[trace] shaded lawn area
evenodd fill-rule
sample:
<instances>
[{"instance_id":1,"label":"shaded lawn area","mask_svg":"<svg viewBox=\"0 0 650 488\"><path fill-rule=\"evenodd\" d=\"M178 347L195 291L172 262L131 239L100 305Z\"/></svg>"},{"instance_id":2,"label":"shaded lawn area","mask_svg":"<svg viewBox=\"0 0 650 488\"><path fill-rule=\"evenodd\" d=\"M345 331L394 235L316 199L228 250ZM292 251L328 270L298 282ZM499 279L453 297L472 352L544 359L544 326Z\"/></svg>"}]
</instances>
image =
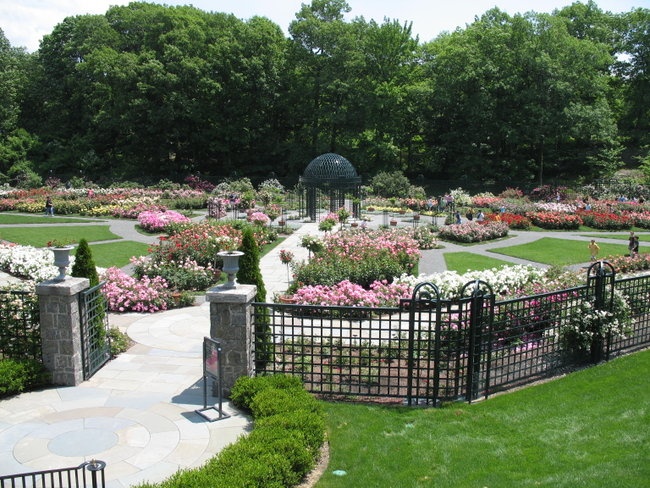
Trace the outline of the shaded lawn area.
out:
<instances>
[{"instance_id":1,"label":"shaded lawn area","mask_svg":"<svg viewBox=\"0 0 650 488\"><path fill-rule=\"evenodd\" d=\"M456 487L567 487L599 487L614 486L623 488L645 486L650 478L650 417L650 389L647 382L647 372L650 368L650 351L642 351L601 365L570 374L565 377L472 404L454 403L438 409L428 409L341 403L325 403L330 447L330 464L315 488L371 487L375 488ZM335 470L346 471L344 476L334 475Z\"/></svg>"},{"instance_id":2,"label":"shaded lawn area","mask_svg":"<svg viewBox=\"0 0 650 488\"><path fill-rule=\"evenodd\" d=\"M70 223L98 222L98 219L88 219L80 217L79 218L63 217L51 217L4 213L0 213L0 224L47 224Z\"/></svg>"},{"instance_id":3,"label":"shaded lawn area","mask_svg":"<svg viewBox=\"0 0 650 488\"><path fill-rule=\"evenodd\" d=\"M473 270L478 270L480 271L493 268L498 268L514 264L509 262L502 260L468 252L451 252L443 254L446 264L448 270L457 272L460 274Z\"/></svg>"},{"instance_id":4,"label":"shaded lawn area","mask_svg":"<svg viewBox=\"0 0 650 488\"><path fill-rule=\"evenodd\" d=\"M91 252L96 266L103 268L116 267L120 268L130 264L130 258L134 256L142 256L148 254L149 245L142 243L131 241L119 241L119 242L99 244L94 244L90 245Z\"/></svg>"},{"instance_id":5,"label":"shaded lawn area","mask_svg":"<svg viewBox=\"0 0 650 488\"><path fill-rule=\"evenodd\" d=\"M562 266L587 262L590 260L590 255L587 247L590 239L586 238L584 241L568 240L545 237L530 243L488 250L494 253L507 255L545 264ZM599 258L603 258L612 255L628 255L627 245L612 244L599 242L596 238L596 241L600 247Z\"/></svg>"},{"instance_id":6,"label":"shaded lawn area","mask_svg":"<svg viewBox=\"0 0 650 488\"><path fill-rule=\"evenodd\" d=\"M54 240L69 241L76 243L83 238L90 242L119 239L120 237L111 232L108 225L81 225L77 226L68 226L28 227L12 227L0 228L0 240L6 240L17 244L38 247L45 247L48 241Z\"/></svg>"}]
</instances>

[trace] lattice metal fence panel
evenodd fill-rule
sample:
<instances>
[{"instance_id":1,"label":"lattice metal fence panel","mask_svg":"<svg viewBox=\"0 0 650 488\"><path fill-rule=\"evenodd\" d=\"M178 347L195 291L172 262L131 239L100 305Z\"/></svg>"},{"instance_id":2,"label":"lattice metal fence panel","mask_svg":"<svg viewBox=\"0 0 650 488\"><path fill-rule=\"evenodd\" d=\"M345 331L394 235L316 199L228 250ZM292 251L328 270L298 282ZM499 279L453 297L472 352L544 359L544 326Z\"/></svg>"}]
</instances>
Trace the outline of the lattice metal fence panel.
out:
<instances>
[{"instance_id":1,"label":"lattice metal fence panel","mask_svg":"<svg viewBox=\"0 0 650 488\"><path fill-rule=\"evenodd\" d=\"M613 355L629 352L646 347L650 342L650 275L623 279L615 281L615 289L622 294L630 306L632 323L631 328L631 332L624 337L610 337L609 349L609 353Z\"/></svg>"},{"instance_id":2,"label":"lattice metal fence panel","mask_svg":"<svg viewBox=\"0 0 650 488\"><path fill-rule=\"evenodd\" d=\"M84 374L84 379L88 379L110 359L110 347L109 338L107 333L108 327L108 312L107 301L102 292L102 288L105 283L103 282L98 285L82 292L80 296L81 335L82 345L82 358Z\"/></svg>"},{"instance_id":3,"label":"lattice metal fence panel","mask_svg":"<svg viewBox=\"0 0 650 488\"><path fill-rule=\"evenodd\" d=\"M563 319L578 306L586 291L586 286L495 303L495 317L489 339L490 359L483 369L489 372L489 383L485 395L503 390L555 374L563 364L565 359L561 353L559 337Z\"/></svg>"},{"instance_id":4,"label":"lattice metal fence panel","mask_svg":"<svg viewBox=\"0 0 650 488\"><path fill-rule=\"evenodd\" d=\"M280 373L299 375L309 391L326 396L342 396L404 398L408 397L409 349L409 313L398 308L320 307L278 304L254 304L256 321L267 309L273 343L272 357L263 368L258 367L257 374ZM424 330L421 339L414 344L412 354L419 364L427 363L432 347L429 340L434 334L425 335ZM428 368L421 368L422 374L429 375ZM420 378L421 384L426 384L428 378Z\"/></svg>"},{"instance_id":5,"label":"lattice metal fence panel","mask_svg":"<svg viewBox=\"0 0 650 488\"><path fill-rule=\"evenodd\" d=\"M39 305L37 296L33 293L22 291L0 291L0 358L23 359L27 358L42 361Z\"/></svg>"}]
</instances>

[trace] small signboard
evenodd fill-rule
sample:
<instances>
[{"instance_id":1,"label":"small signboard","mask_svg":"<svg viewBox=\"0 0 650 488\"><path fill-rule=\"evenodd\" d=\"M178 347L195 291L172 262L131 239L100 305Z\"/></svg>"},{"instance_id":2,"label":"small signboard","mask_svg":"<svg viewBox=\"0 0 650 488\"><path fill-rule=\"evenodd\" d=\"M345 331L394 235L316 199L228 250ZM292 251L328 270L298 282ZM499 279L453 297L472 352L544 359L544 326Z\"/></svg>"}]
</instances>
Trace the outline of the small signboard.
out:
<instances>
[{"instance_id":1,"label":"small signboard","mask_svg":"<svg viewBox=\"0 0 650 488\"><path fill-rule=\"evenodd\" d=\"M208 337L204 337L203 350L203 368L204 408L196 410L197 413L210 422L230 417L229 415L223 412L222 403L222 349L219 341ZM207 405L208 385L208 381L216 383L217 389L218 404L210 406Z\"/></svg>"}]
</instances>

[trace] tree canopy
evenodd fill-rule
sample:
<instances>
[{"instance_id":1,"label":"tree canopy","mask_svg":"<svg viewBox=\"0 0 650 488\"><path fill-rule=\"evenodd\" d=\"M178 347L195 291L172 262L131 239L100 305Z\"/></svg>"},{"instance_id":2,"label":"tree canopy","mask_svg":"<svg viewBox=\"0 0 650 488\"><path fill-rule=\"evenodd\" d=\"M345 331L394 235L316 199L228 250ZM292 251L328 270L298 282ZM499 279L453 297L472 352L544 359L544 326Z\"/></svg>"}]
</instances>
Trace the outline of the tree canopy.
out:
<instances>
[{"instance_id":1,"label":"tree canopy","mask_svg":"<svg viewBox=\"0 0 650 488\"><path fill-rule=\"evenodd\" d=\"M34 181L37 176L81 176L97 181L179 179L199 171L206 179L233 176L297 176L314 157L327 151L342 154L365 176L394 170L440 178L467 178L477 181L512 180L542 183L543 179L604 176L647 156L650 109L649 55L650 10L638 8L620 15L602 11L593 1L573 4L550 14L530 13L510 15L495 8L476 16L473 23L423 43L413 35L410 22L386 18L380 23L360 17L344 20L351 7L345 0L313 0L298 11L286 38L278 25L260 16L244 21L229 14L139 2L109 8L105 14L68 17L43 38L39 50L32 55L11 46L0 29L0 179L6 182Z\"/></svg>"}]
</instances>

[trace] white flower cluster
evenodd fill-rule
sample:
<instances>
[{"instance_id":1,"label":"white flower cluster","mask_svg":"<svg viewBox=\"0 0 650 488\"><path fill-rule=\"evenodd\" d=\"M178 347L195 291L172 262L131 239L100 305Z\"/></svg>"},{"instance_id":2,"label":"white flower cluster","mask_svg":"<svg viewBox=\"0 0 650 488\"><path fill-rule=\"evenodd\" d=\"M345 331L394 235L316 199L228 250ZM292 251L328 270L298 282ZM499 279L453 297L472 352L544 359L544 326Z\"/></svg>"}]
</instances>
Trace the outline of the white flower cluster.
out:
<instances>
[{"instance_id":1,"label":"white flower cluster","mask_svg":"<svg viewBox=\"0 0 650 488\"><path fill-rule=\"evenodd\" d=\"M462 274L452 271L446 271L429 275L421 275L417 277L407 275L403 275L396 280L399 283L406 283L414 287L421 282L430 282L437 286L441 294L441 298L448 299L458 297L463 286L469 282L479 280L486 282L491 286L495 294L503 296L513 294L527 284L534 282L543 282L546 270L529 265L515 265L478 271L472 271Z\"/></svg>"},{"instance_id":2,"label":"white flower cluster","mask_svg":"<svg viewBox=\"0 0 650 488\"><path fill-rule=\"evenodd\" d=\"M31 246L27 246L0 244L0 269L4 270L14 275L24 277L35 282L39 282L53 278L58 275L58 268L53 264L54 260L54 255L52 251L46 248L36 248ZM75 260L72 255L70 268Z\"/></svg>"}]
</instances>

